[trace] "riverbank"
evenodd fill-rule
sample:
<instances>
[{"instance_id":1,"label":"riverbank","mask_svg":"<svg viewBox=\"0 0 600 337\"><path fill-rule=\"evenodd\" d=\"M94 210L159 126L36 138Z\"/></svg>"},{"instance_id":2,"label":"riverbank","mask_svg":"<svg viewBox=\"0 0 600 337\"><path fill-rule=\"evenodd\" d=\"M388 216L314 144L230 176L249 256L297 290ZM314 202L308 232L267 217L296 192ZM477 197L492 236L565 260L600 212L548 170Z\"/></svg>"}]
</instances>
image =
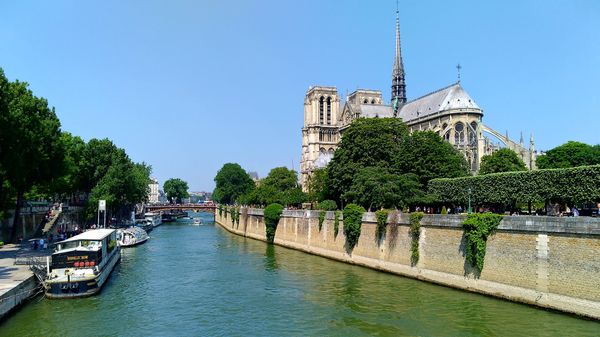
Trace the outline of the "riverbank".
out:
<instances>
[{"instance_id":1,"label":"riverbank","mask_svg":"<svg viewBox=\"0 0 600 337\"><path fill-rule=\"evenodd\" d=\"M9 244L0 248L0 323L11 312L26 302L29 298L35 294L38 288L38 283L37 279L27 265L15 265L15 261L16 255L20 248L19 245Z\"/></svg>"},{"instance_id":2,"label":"riverbank","mask_svg":"<svg viewBox=\"0 0 600 337\"><path fill-rule=\"evenodd\" d=\"M334 234L333 213L328 213L320 230L318 223L318 211L284 211L275 234L275 244L329 258L443 285L579 315L600 320L600 291L596 283L600 273L600 261L596 258L600 252L600 219L582 218L523 217L505 217L496 233L488 239L484 268L480 275L474 275L465 260L462 224L464 217L456 215L425 215L421 222L421 234L419 240L419 262L411 266L411 237L409 233L409 218L407 214L398 214L389 222L382 240L376 238L376 221L373 213L366 213L363 218L361 234L357 246L350 252L346 251L341 220L339 233ZM230 217L215 215L216 223L232 233L259 240L266 241L262 209L243 209L239 222L234 223Z\"/></svg>"}]
</instances>

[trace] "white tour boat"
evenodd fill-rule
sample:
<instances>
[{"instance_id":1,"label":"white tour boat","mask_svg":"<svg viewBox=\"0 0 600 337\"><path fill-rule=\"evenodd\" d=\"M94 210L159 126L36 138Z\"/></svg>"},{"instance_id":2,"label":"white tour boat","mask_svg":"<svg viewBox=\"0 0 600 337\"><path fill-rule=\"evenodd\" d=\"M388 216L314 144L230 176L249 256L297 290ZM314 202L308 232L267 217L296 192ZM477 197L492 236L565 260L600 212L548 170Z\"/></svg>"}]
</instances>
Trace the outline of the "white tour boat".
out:
<instances>
[{"instance_id":1,"label":"white tour boat","mask_svg":"<svg viewBox=\"0 0 600 337\"><path fill-rule=\"evenodd\" d=\"M44 281L47 298L69 298L89 296L97 293L105 283L114 268L121 258L120 247L117 243L116 229L97 229L88 231L57 243L57 247L51 258L47 260L47 275Z\"/></svg>"},{"instance_id":2,"label":"white tour boat","mask_svg":"<svg viewBox=\"0 0 600 337\"><path fill-rule=\"evenodd\" d=\"M202 223L201 219L199 218L194 218L193 221L193 225L201 225Z\"/></svg>"},{"instance_id":3,"label":"white tour boat","mask_svg":"<svg viewBox=\"0 0 600 337\"><path fill-rule=\"evenodd\" d=\"M146 242L149 238L147 233L143 228L132 226L134 227L122 228L117 230L117 241L121 247L131 247Z\"/></svg>"},{"instance_id":4,"label":"white tour boat","mask_svg":"<svg viewBox=\"0 0 600 337\"><path fill-rule=\"evenodd\" d=\"M145 219L152 223L153 227L156 227L162 224L162 217L160 213L156 213L148 212L150 213L145 213Z\"/></svg>"}]
</instances>

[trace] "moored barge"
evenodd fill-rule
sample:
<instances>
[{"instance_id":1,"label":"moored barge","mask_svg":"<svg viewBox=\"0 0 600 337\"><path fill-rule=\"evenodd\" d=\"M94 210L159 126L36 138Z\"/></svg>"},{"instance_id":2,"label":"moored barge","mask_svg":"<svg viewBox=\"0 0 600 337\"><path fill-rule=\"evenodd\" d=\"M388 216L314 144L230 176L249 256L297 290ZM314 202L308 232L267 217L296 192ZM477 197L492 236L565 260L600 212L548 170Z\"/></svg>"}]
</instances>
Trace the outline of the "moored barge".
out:
<instances>
[{"instance_id":1,"label":"moored barge","mask_svg":"<svg viewBox=\"0 0 600 337\"><path fill-rule=\"evenodd\" d=\"M107 280L110 274L121 258L120 247L117 243L117 231L113 229L97 229L88 231L57 243L57 249L52 255L52 262L48 266L48 275L44 282L47 298L72 298L90 296L99 292Z\"/></svg>"}]
</instances>

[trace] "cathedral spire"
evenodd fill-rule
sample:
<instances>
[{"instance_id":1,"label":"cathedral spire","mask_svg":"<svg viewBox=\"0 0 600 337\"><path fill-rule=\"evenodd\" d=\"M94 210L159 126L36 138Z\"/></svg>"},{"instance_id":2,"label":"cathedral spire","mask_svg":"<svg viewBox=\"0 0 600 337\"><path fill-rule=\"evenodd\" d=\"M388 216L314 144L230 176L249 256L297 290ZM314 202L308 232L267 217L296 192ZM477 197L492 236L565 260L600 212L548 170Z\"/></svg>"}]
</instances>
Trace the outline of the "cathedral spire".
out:
<instances>
[{"instance_id":1,"label":"cathedral spire","mask_svg":"<svg viewBox=\"0 0 600 337\"><path fill-rule=\"evenodd\" d=\"M402 58L401 53L400 34L399 17L399 12L397 7L396 14L396 23L395 58L393 67L392 78L392 103L394 111L395 116L400 107L407 101L406 96L406 91L405 76Z\"/></svg>"}]
</instances>

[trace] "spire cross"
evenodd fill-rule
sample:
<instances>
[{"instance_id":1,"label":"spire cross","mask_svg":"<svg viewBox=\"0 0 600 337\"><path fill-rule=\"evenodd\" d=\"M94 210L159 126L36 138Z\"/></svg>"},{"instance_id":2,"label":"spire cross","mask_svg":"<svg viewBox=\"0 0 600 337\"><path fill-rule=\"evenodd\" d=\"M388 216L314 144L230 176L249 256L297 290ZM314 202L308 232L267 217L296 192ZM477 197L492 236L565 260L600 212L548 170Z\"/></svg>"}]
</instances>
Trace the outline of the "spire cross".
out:
<instances>
[{"instance_id":1,"label":"spire cross","mask_svg":"<svg viewBox=\"0 0 600 337\"><path fill-rule=\"evenodd\" d=\"M458 81L459 83L461 79L461 74L460 72L462 68L462 67L459 62L456 67L457 71Z\"/></svg>"}]
</instances>

